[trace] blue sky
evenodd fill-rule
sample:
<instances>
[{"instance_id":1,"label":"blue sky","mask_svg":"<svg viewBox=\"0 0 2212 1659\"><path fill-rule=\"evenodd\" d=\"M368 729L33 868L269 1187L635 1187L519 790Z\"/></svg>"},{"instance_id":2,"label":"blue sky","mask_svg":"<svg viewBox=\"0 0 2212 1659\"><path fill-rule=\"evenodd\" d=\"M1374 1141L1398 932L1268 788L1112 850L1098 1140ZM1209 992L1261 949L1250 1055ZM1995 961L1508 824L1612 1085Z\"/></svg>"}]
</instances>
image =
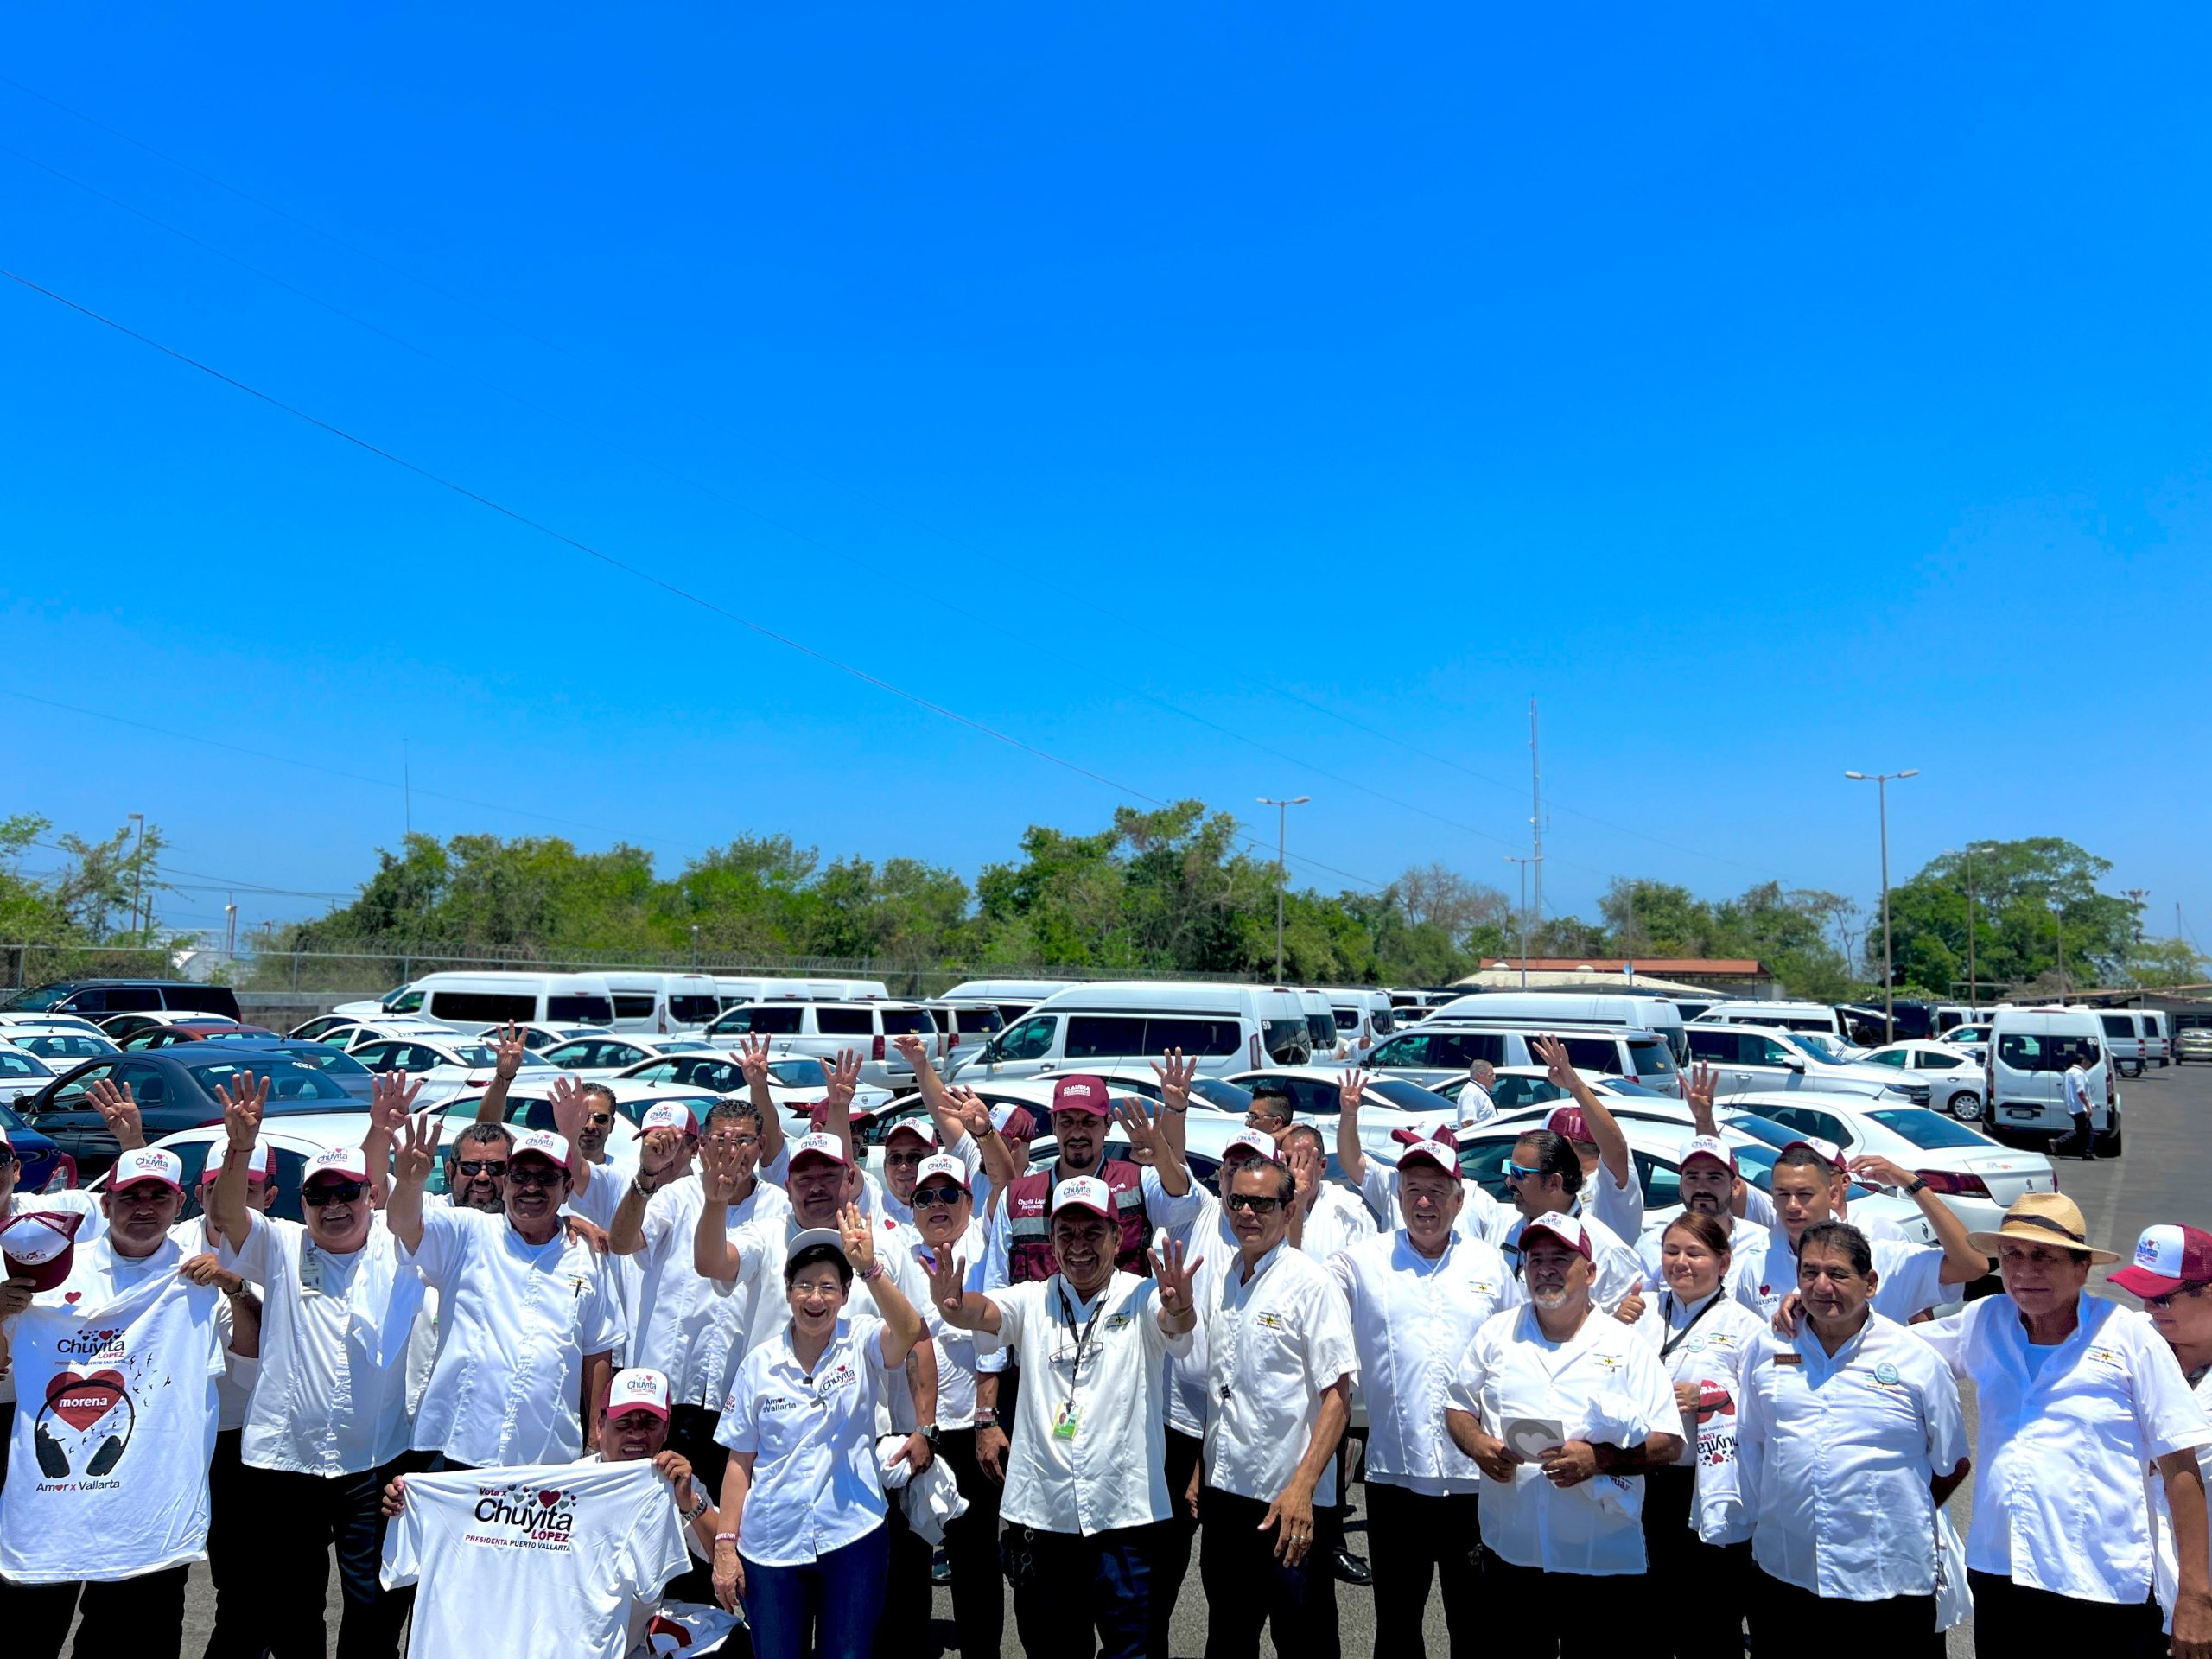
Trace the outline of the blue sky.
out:
<instances>
[{"instance_id":1,"label":"blue sky","mask_svg":"<svg viewBox=\"0 0 2212 1659\"><path fill-rule=\"evenodd\" d=\"M627 836L668 861L747 830L874 856L911 852L974 874L1035 821L1086 830L1128 798L1203 796L1274 835L1253 797L1295 793L1294 876L1330 889L1436 859L1511 890L1527 831L1527 698L1543 707L1548 908L1588 913L1611 874L1649 874L1719 895L1764 878L1875 895L1875 801L1842 770L1923 768L1891 801L1897 872L1971 837L2067 835L2212 939L2197 740L2209 678L2192 628L2212 537L2202 16L2180 9L1968 8L1813 17L1780 6L1679 15L1274 6L863 8L787 22L718 8L51 8L10 16L0 109L7 268L652 576L1112 781L1112 787L920 708L401 470L14 283L0 283L3 800L93 835L143 810L170 831L174 866L232 883L249 925L350 888L401 833L403 744L419 830ZM169 919L219 919L221 893L191 892Z\"/></svg>"}]
</instances>

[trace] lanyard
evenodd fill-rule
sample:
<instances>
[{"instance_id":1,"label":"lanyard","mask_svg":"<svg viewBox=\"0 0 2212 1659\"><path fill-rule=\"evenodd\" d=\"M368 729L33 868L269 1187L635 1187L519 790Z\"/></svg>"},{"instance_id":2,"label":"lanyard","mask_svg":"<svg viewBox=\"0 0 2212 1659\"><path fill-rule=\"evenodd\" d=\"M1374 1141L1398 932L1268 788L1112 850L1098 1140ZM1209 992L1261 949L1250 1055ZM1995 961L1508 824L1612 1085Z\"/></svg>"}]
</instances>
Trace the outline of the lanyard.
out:
<instances>
[{"instance_id":1,"label":"lanyard","mask_svg":"<svg viewBox=\"0 0 2212 1659\"><path fill-rule=\"evenodd\" d=\"M1103 1313L1108 1286L1101 1289L1096 1304L1076 1339L1064 1415L1072 1412L1076 1388L1084 1352L1098 1319ZM1076 1324L1072 1304L1068 1295L1064 1278L1058 1289L1062 1312L1070 1332L1074 1335Z\"/></svg>"},{"instance_id":2,"label":"lanyard","mask_svg":"<svg viewBox=\"0 0 2212 1659\"><path fill-rule=\"evenodd\" d=\"M1718 1289L1682 1327L1662 1344L1659 1357L1663 1361L1668 1359L1699 1322L1723 1300L1723 1292ZM1662 1304L1663 1310L1670 1321L1675 1303L1672 1293L1668 1292Z\"/></svg>"}]
</instances>

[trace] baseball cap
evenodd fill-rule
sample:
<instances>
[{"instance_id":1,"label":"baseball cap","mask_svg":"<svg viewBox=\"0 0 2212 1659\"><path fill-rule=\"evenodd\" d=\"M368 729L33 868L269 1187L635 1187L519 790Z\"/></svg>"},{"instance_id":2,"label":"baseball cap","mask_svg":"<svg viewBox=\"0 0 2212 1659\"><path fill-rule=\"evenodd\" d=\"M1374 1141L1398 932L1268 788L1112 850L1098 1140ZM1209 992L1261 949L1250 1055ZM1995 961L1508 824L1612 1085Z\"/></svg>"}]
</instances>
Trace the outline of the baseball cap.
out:
<instances>
[{"instance_id":1,"label":"baseball cap","mask_svg":"<svg viewBox=\"0 0 2212 1659\"><path fill-rule=\"evenodd\" d=\"M159 1148L141 1147L121 1153L111 1169L107 1189L112 1193L144 1180L155 1180L181 1192L181 1163L175 1154Z\"/></svg>"},{"instance_id":2,"label":"baseball cap","mask_svg":"<svg viewBox=\"0 0 2212 1659\"><path fill-rule=\"evenodd\" d=\"M620 1416L630 1410L644 1409L665 1420L669 1415L670 1387L664 1374L648 1368L628 1368L616 1373L612 1381L606 1408L609 1421Z\"/></svg>"},{"instance_id":3,"label":"baseball cap","mask_svg":"<svg viewBox=\"0 0 2212 1659\"><path fill-rule=\"evenodd\" d=\"M1227 1163L1231 1154L1242 1150L1248 1150L1268 1160L1280 1161L1281 1154L1274 1138L1255 1130L1243 1129L1230 1135L1224 1144L1220 1161Z\"/></svg>"},{"instance_id":4,"label":"baseball cap","mask_svg":"<svg viewBox=\"0 0 2212 1659\"><path fill-rule=\"evenodd\" d=\"M810 1130L820 1131L827 1122L830 1102L824 1098L811 1102L806 1108Z\"/></svg>"},{"instance_id":5,"label":"baseball cap","mask_svg":"<svg viewBox=\"0 0 2212 1659\"><path fill-rule=\"evenodd\" d=\"M964 1161L957 1157L940 1154L925 1159L918 1167L916 1177L916 1185L920 1188L934 1178L942 1176L952 1179L963 1191L972 1191L970 1174Z\"/></svg>"},{"instance_id":6,"label":"baseball cap","mask_svg":"<svg viewBox=\"0 0 2212 1659\"><path fill-rule=\"evenodd\" d=\"M1017 1105L1003 1105L993 1109L990 1119L1001 1137L1027 1141L1035 1138L1036 1129L1035 1118L1027 1109Z\"/></svg>"},{"instance_id":7,"label":"baseball cap","mask_svg":"<svg viewBox=\"0 0 2212 1659\"><path fill-rule=\"evenodd\" d=\"M27 1278L34 1292L53 1289L68 1277L73 1263L73 1240L85 1217L81 1212L25 1210L0 1223L0 1256L3 1256L8 1276Z\"/></svg>"},{"instance_id":8,"label":"baseball cap","mask_svg":"<svg viewBox=\"0 0 2212 1659\"><path fill-rule=\"evenodd\" d=\"M682 1103L675 1101L660 1101L646 1109L640 1121L640 1132L670 1128L681 1129L690 1135L696 1135L697 1125L690 1109Z\"/></svg>"},{"instance_id":9,"label":"baseball cap","mask_svg":"<svg viewBox=\"0 0 2212 1659\"><path fill-rule=\"evenodd\" d=\"M302 1188L321 1176L333 1176L342 1179L366 1182L368 1179L367 1160L359 1147L342 1146L326 1149L315 1154L308 1160L302 1175Z\"/></svg>"},{"instance_id":10,"label":"baseball cap","mask_svg":"<svg viewBox=\"0 0 2212 1659\"><path fill-rule=\"evenodd\" d=\"M926 1115L901 1119L888 1129L883 1137L885 1142L899 1135L908 1135L921 1140L925 1146L934 1147L938 1143L934 1126Z\"/></svg>"},{"instance_id":11,"label":"baseball cap","mask_svg":"<svg viewBox=\"0 0 2212 1659\"><path fill-rule=\"evenodd\" d=\"M1589 1129L1582 1110L1579 1106L1562 1106L1554 1109L1547 1117L1546 1128L1570 1141L1587 1144L1594 1144L1594 1136Z\"/></svg>"},{"instance_id":12,"label":"baseball cap","mask_svg":"<svg viewBox=\"0 0 2212 1659\"><path fill-rule=\"evenodd\" d=\"M1594 1261L1593 1251L1586 1229L1579 1219L1564 1212L1548 1212L1527 1220L1522 1230L1520 1247L1524 1256L1529 1249L1532 1232L1548 1232L1587 1261Z\"/></svg>"},{"instance_id":13,"label":"baseball cap","mask_svg":"<svg viewBox=\"0 0 2212 1659\"><path fill-rule=\"evenodd\" d=\"M266 1143L257 1142L250 1151L247 1165L248 1180L258 1179L265 1181L272 1178L271 1149ZM222 1155L209 1158L200 1174L200 1183L205 1186L219 1179L225 1159Z\"/></svg>"},{"instance_id":14,"label":"baseball cap","mask_svg":"<svg viewBox=\"0 0 2212 1659\"><path fill-rule=\"evenodd\" d=\"M789 1156L789 1165L794 1168L802 1158L817 1155L827 1158L840 1165L847 1165L849 1161L843 1141L835 1135L823 1133L810 1133L791 1143ZM832 1233L831 1237L834 1243L836 1236Z\"/></svg>"},{"instance_id":15,"label":"baseball cap","mask_svg":"<svg viewBox=\"0 0 2212 1659\"><path fill-rule=\"evenodd\" d=\"M1115 1218L1112 1193L1104 1182L1091 1177L1081 1177L1062 1182L1053 1192L1052 1209L1053 1216L1069 1208L1088 1210L1110 1221Z\"/></svg>"},{"instance_id":16,"label":"baseball cap","mask_svg":"<svg viewBox=\"0 0 2212 1659\"><path fill-rule=\"evenodd\" d=\"M1713 1136L1700 1135L1692 1138L1685 1146L1680 1161L1684 1167L1693 1157L1705 1156L1722 1164L1732 1173L1736 1173L1738 1166L1733 1150L1724 1141Z\"/></svg>"},{"instance_id":17,"label":"baseball cap","mask_svg":"<svg viewBox=\"0 0 2212 1659\"><path fill-rule=\"evenodd\" d=\"M788 1243L785 1258L789 1261L805 1250L818 1246L826 1245L843 1255L843 1242L842 1236L836 1230L825 1228L802 1229L793 1235Z\"/></svg>"},{"instance_id":18,"label":"baseball cap","mask_svg":"<svg viewBox=\"0 0 2212 1659\"><path fill-rule=\"evenodd\" d=\"M2146 1228L2139 1236L2130 1266L2108 1275L2109 1281L2135 1294L2146 1297L2164 1296L2187 1286L2212 1283L2212 1233L2187 1224L2163 1224Z\"/></svg>"},{"instance_id":19,"label":"baseball cap","mask_svg":"<svg viewBox=\"0 0 2212 1659\"><path fill-rule=\"evenodd\" d=\"M1840 1173L1846 1170L1847 1166L1844 1160L1840 1153L1829 1153L1811 1141L1801 1138L1787 1142L1777 1154L1777 1158L1796 1147L1802 1147L1815 1154L1817 1158Z\"/></svg>"},{"instance_id":20,"label":"baseball cap","mask_svg":"<svg viewBox=\"0 0 2212 1659\"><path fill-rule=\"evenodd\" d=\"M554 1132L535 1129L524 1129L515 1135L509 1154L510 1162L526 1155L538 1156L563 1169L568 1168L570 1162L569 1147L566 1138Z\"/></svg>"},{"instance_id":21,"label":"baseball cap","mask_svg":"<svg viewBox=\"0 0 2212 1659\"><path fill-rule=\"evenodd\" d=\"M1055 1084L1051 1109L1052 1112L1072 1111L1103 1117L1109 1116L1107 1087L1103 1079L1094 1076L1075 1075L1061 1078Z\"/></svg>"},{"instance_id":22,"label":"baseball cap","mask_svg":"<svg viewBox=\"0 0 2212 1659\"><path fill-rule=\"evenodd\" d=\"M1432 1136L1414 1139L1400 1156L1397 1167L1402 1171L1412 1161L1427 1162L1448 1173L1457 1175L1459 1170L1456 1138L1448 1129L1440 1128Z\"/></svg>"}]
</instances>

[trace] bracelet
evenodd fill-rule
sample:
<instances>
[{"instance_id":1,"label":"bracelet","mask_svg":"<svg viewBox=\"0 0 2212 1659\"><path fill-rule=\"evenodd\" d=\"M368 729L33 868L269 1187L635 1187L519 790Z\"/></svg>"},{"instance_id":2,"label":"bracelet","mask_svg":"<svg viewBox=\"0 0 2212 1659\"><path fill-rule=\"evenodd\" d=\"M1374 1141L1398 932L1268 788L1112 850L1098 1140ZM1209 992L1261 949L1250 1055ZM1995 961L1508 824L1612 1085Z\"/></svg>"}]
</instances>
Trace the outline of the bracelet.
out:
<instances>
[{"instance_id":1,"label":"bracelet","mask_svg":"<svg viewBox=\"0 0 2212 1659\"><path fill-rule=\"evenodd\" d=\"M1188 1108L1187 1104L1179 1107L1163 1098L1162 1103L1163 1109L1178 1115L1182 1115L1187 1113Z\"/></svg>"},{"instance_id":2,"label":"bracelet","mask_svg":"<svg viewBox=\"0 0 2212 1659\"><path fill-rule=\"evenodd\" d=\"M868 1268L860 1272L857 1276L864 1281L873 1282L884 1276L885 1269L880 1262L872 1262Z\"/></svg>"},{"instance_id":3,"label":"bracelet","mask_svg":"<svg viewBox=\"0 0 2212 1659\"><path fill-rule=\"evenodd\" d=\"M976 1427L994 1427L998 1426L998 1414L995 1408L977 1408L974 1414L974 1421Z\"/></svg>"},{"instance_id":4,"label":"bracelet","mask_svg":"<svg viewBox=\"0 0 2212 1659\"><path fill-rule=\"evenodd\" d=\"M683 1519L687 1524L694 1522L704 1514L709 1506L708 1500L703 1491L700 1491L693 1506L683 1515Z\"/></svg>"},{"instance_id":5,"label":"bracelet","mask_svg":"<svg viewBox=\"0 0 2212 1659\"><path fill-rule=\"evenodd\" d=\"M715 1535L714 1541L717 1544L727 1542L734 1545L738 1540L738 1534L731 1531L721 1531Z\"/></svg>"}]
</instances>

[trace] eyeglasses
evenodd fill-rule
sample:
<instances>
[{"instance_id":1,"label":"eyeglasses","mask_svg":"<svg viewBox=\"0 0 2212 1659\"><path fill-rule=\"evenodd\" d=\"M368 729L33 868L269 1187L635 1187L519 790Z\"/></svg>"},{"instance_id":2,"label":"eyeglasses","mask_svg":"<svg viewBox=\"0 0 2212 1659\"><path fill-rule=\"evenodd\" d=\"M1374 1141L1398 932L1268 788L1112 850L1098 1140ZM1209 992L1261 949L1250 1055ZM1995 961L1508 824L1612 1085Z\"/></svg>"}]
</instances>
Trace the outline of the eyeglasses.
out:
<instances>
[{"instance_id":1,"label":"eyeglasses","mask_svg":"<svg viewBox=\"0 0 2212 1659\"><path fill-rule=\"evenodd\" d=\"M1507 1180L1524 1180L1539 1176L1544 1173L1540 1166L1524 1166L1509 1160L1503 1165Z\"/></svg>"},{"instance_id":2,"label":"eyeglasses","mask_svg":"<svg viewBox=\"0 0 2212 1659\"><path fill-rule=\"evenodd\" d=\"M308 1206L319 1208L333 1203L349 1204L359 1198L365 1190L363 1183L353 1181L340 1181L319 1184L303 1189L302 1195L303 1203Z\"/></svg>"},{"instance_id":3,"label":"eyeglasses","mask_svg":"<svg viewBox=\"0 0 2212 1659\"><path fill-rule=\"evenodd\" d=\"M462 1160L457 1162L456 1168L461 1175L473 1179L480 1177L500 1178L505 1175L509 1166L506 1160Z\"/></svg>"},{"instance_id":4,"label":"eyeglasses","mask_svg":"<svg viewBox=\"0 0 2212 1659\"><path fill-rule=\"evenodd\" d=\"M1265 1111L1255 1108L1248 1111L1245 1122L1248 1127L1255 1127L1264 1122L1287 1122L1289 1119L1281 1113Z\"/></svg>"},{"instance_id":5,"label":"eyeglasses","mask_svg":"<svg viewBox=\"0 0 2212 1659\"><path fill-rule=\"evenodd\" d=\"M931 1154L925 1151L904 1152L886 1151L885 1159L886 1165L903 1167L910 1166L916 1167Z\"/></svg>"},{"instance_id":6,"label":"eyeglasses","mask_svg":"<svg viewBox=\"0 0 2212 1659\"><path fill-rule=\"evenodd\" d=\"M951 1206L968 1195L957 1186L945 1185L916 1190L913 1195L912 1202L914 1208L937 1205Z\"/></svg>"},{"instance_id":7,"label":"eyeglasses","mask_svg":"<svg viewBox=\"0 0 2212 1659\"><path fill-rule=\"evenodd\" d=\"M1225 1206L1231 1211L1243 1210L1262 1216L1271 1213L1281 1208L1282 1200L1276 1197L1231 1193L1224 1201Z\"/></svg>"},{"instance_id":8,"label":"eyeglasses","mask_svg":"<svg viewBox=\"0 0 2212 1659\"><path fill-rule=\"evenodd\" d=\"M518 1166L513 1168L507 1179L511 1187L527 1189L549 1188L564 1180L564 1171L541 1166Z\"/></svg>"},{"instance_id":9,"label":"eyeglasses","mask_svg":"<svg viewBox=\"0 0 2212 1659\"><path fill-rule=\"evenodd\" d=\"M593 1126L604 1127L610 1126L614 1117L611 1112L595 1112L588 1115L586 1120L587 1123Z\"/></svg>"},{"instance_id":10,"label":"eyeglasses","mask_svg":"<svg viewBox=\"0 0 2212 1659\"><path fill-rule=\"evenodd\" d=\"M2202 1283L2179 1287L2174 1291L2160 1296L2143 1298L2147 1307L2168 1309L2181 1299L2196 1300L2201 1297L2209 1287Z\"/></svg>"}]
</instances>

